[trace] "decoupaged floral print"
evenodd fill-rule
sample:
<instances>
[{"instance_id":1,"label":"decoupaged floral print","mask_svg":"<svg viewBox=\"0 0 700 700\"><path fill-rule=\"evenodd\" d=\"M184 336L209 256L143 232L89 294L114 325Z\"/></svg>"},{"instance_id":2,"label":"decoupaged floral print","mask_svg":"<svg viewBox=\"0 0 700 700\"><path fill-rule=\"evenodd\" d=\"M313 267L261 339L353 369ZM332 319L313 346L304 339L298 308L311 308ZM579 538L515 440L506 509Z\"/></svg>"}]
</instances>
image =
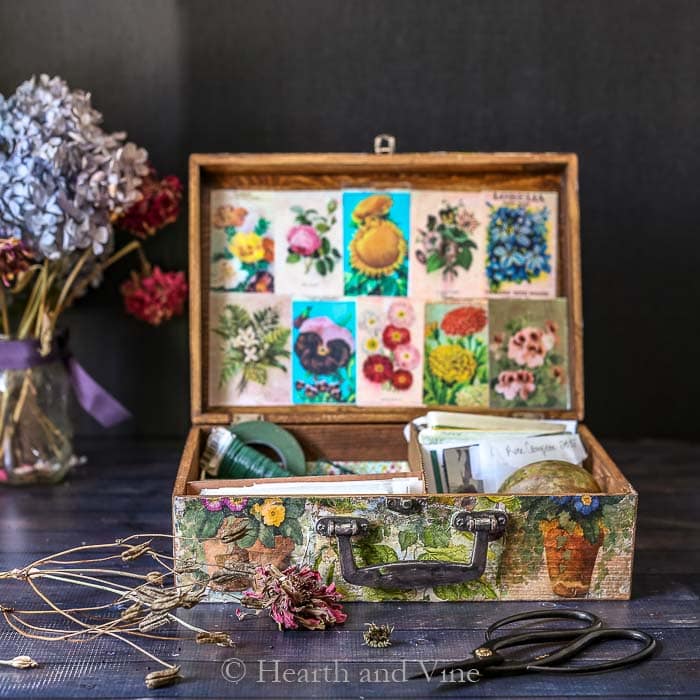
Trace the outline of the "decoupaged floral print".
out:
<instances>
[{"instance_id":1,"label":"decoupaged floral print","mask_svg":"<svg viewBox=\"0 0 700 700\"><path fill-rule=\"evenodd\" d=\"M484 199L479 192L413 191L411 197L411 257L409 269L409 287L411 298L419 297L428 299L477 297L483 295L484 265L485 254L484 239L486 212Z\"/></svg>"},{"instance_id":2,"label":"decoupaged floral print","mask_svg":"<svg viewBox=\"0 0 700 700\"><path fill-rule=\"evenodd\" d=\"M422 303L400 298L386 297L361 297L357 299L358 385L358 404L379 406L384 405L420 405L422 401L423 343L424 308Z\"/></svg>"},{"instance_id":3,"label":"decoupaged floral print","mask_svg":"<svg viewBox=\"0 0 700 700\"><path fill-rule=\"evenodd\" d=\"M498 191L485 193L488 216L486 232L486 292L492 296L511 296L554 297L556 293L556 268L558 237L558 195L553 192L512 192Z\"/></svg>"},{"instance_id":4,"label":"decoupaged floral print","mask_svg":"<svg viewBox=\"0 0 700 700\"><path fill-rule=\"evenodd\" d=\"M292 392L294 403L356 403L355 305L354 301L310 301L294 300L293 305L293 383Z\"/></svg>"},{"instance_id":5,"label":"decoupaged floral print","mask_svg":"<svg viewBox=\"0 0 700 700\"><path fill-rule=\"evenodd\" d=\"M342 204L340 191L288 191L281 194L273 223L275 247L278 252L276 267L276 288L279 293L321 297L339 297L343 295L343 261Z\"/></svg>"},{"instance_id":6,"label":"decoupaged floral print","mask_svg":"<svg viewBox=\"0 0 700 700\"><path fill-rule=\"evenodd\" d=\"M495 407L514 408L536 407L565 409L569 407L568 343L567 306L565 299L549 300L494 300L490 302L490 368L491 405Z\"/></svg>"},{"instance_id":7,"label":"decoupaged floral print","mask_svg":"<svg viewBox=\"0 0 700 700\"><path fill-rule=\"evenodd\" d=\"M290 301L288 297L269 294L226 294L211 292L210 297L210 325L209 400L212 405L246 405L291 404L291 370L290 366L291 346L291 330Z\"/></svg>"},{"instance_id":8,"label":"decoupaged floral print","mask_svg":"<svg viewBox=\"0 0 700 700\"><path fill-rule=\"evenodd\" d=\"M343 196L343 210L345 257L344 263L345 277L345 294L350 296L367 295L392 296L406 296L408 284L408 258L410 215L410 193L395 191L370 192L344 191Z\"/></svg>"},{"instance_id":9,"label":"decoupaged floral print","mask_svg":"<svg viewBox=\"0 0 700 700\"><path fill-rule=\"evenodd\" d=\"M279 204L280 192L248 192L228 190L213 190L210 197L211 220L211 252L210 289L214 291L268 293L275 291L275 244L272 229L272 218Z\"/></svg>"},{"instance_id":10,"label":"decoupaged floral print","mask_svg":"<svg viewBox=\"0 0 700 700\"><path fill-rule=\"evenodd\" d=\"M487 342L488 308L484 300L466 300L453 303L427 303L425 309L425 340L424 403L429 406L448 405L475 407L488 405L488 353Z\"/></svg>"},{"instance_id":11,"label":"decoupaged floral print","mask_svg":"<svg viewBox=\"0 0 700 700\"><path fill-rule=\"evenodd\" d=\"M204 580L221 572L220 583L208 589L208 600L235 600L250 584L250 576L233 574L243 565L310 566L328 583L334 582L345 600L383 601L388 600L559 600L563 597L628 598L633 548L636 495L582 494L570 497L483 495L429 496L421 500L421 509L413 515L400 514L388 508L385 497L315 498L294 497L272 498L202 498L195 496L176 497L174 508L177 557L197 562L199 568L181 576L181 583ZM507 535L489 544L485 573L480 578L456 584L408 590L385 590L355 586L345 581L340 570L336 539L317 534L315 524L320 517L347 516L367 518L371 524L368 534L353 539L355 561L359 567L405 561L439 561L465 563L470 560L474 535L457 531L451 526L455 512L491 510L502 507L510 514Z\"/></svg>"}]
</instances>

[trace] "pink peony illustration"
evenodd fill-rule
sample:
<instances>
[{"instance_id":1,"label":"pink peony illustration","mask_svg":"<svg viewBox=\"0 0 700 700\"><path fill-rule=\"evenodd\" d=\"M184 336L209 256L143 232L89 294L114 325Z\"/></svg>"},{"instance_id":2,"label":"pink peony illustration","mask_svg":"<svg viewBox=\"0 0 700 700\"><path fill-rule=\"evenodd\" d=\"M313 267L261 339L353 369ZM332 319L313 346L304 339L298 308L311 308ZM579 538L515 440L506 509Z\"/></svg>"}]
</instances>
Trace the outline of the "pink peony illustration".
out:
<instances>
[{"instance_id":1,"label":"pink peony illustration","mask_svg":"<svg viewBox=\"0 0 700 700\"><path fill-rule=\"evenodd\" d=\"M416 368L420 361L420 351L414 346L408 343L406 344L400 345L394 349L394 356L396 364L402 369L409 370Z\"/></svg>"},{"instance_id":2,"label":"pink peony illustration","mask_svg":"<svg viewBox=\"0 0 700 700\"><path fill-rule=\"evenodd\" d=\"M298 225L291 228L287 235L287 240L289 244L289 250L294 253L304 256L310 256L320 248L322 242L320 237L316 230L312 226L306 225Z\"/></svg>"}]
</instances>

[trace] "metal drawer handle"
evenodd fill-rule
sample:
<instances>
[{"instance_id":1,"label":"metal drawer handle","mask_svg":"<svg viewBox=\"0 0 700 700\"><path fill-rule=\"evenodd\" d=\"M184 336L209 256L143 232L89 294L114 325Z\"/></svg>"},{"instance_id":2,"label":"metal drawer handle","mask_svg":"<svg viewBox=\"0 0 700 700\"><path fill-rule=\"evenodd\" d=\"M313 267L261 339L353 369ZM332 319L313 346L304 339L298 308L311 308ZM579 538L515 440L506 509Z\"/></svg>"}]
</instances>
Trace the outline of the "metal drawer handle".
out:
<instances>
[{"instance_id":1,"label":"metal drawer handle","mask_svg":"<svg viewBox=\"0 0 700 700\"><path fill-rule=\"evenodd\" d=\"M500 538L505 530L508 516L504 511L458 511L452 519L452 527L459 531L474 533L474 542L470 560L465 563L442 561L403 561L358 568L353 556L351 537L366 534L370 527L369 521L363 518L349 517L322 517L316 523L316 532L320 535L337 538L340 564L340 573L348 583L380 589L410 589L459 583L479 578L485 569L489 541Z\"/></svg>"}]
</instances>

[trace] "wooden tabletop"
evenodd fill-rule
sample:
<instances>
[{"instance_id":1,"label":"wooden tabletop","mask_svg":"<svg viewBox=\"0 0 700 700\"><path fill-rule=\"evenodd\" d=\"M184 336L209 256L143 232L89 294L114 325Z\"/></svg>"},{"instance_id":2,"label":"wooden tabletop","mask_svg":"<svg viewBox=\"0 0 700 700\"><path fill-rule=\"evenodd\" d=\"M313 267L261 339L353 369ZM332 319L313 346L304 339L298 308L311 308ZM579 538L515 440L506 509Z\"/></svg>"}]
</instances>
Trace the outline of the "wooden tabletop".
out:
<instances>
[{"instance_id":1,"label":"wooden tabletop","mask_svg":"<svg viewBox=\"0 0 700 700\"><path fill-rule=\"evenodd\" d=\"M0 629L0 660L26 653L41 663L40 669L24 670L0 667L0 698L280 697L327 698L492 697L700 697L700 506L697 499L700 464L700 445L649 441L634 443L607 441L606 446L641 495L632 601L580 602L575 605L600 615L612 626L634 626L648 631L662 643L656 657L630 670L580 676L534 675L484 680L477 685L440 692L424 680L405 682L404 677L420 671L419 660L428 665L465 658L483 639L483 629L497 618L532 608L573 607L573 603L471 603L347 604L347 623L327 632L279 632L267 616L237 621L233 605L199 605L185 615L205 628L227 629L238 643L235 649L196 645L192 642L152 641L146 645L165 659L181 665L185 680L176 686L149 691L142 680L157 665L117 641L103 637L87 643L46 642L22 638L4 624ZM53 551L83 543L106 542L136 532L167 532L170 528L170 494L181 446L176 444L93 442L77 446L89 457L89 465L79 467L66 482L57 486L0 491L0 570L19 567ZM394 646L380 651L362 645L362 629L369 622L394 624ZM17 606L31 599L17 583L0 580L0 605ZM58 590L74 608L82 603L72 594Z\"/></svg>"}]
</instances>

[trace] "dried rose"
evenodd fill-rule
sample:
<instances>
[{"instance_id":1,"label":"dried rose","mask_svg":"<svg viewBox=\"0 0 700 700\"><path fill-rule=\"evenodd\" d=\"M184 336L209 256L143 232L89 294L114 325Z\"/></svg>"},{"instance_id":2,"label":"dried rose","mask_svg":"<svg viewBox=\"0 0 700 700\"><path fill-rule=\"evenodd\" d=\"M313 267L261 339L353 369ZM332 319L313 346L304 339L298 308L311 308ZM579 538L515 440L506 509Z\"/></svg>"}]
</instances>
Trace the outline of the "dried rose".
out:
<instances>
[{"instance_id":1,"label":"dried rose","mask_svg":"<svg viewBox=\"0 0 700 700\"><path fill-rule=\"evenodd\" d=\"M13 237L7 238L0 238L0 278L4 286L8 288L12 286L20 275L29 268L32 259L30 251L22 242L19 238Z\"/></svg>"},{"instance_id":2,"label":"dried rose","mask_svg":"<svg viewBox=\"0 0 700 700\"><path fill-rule=\"evenodd\" d=\"M152 325L159 325L163 322L183 313L184 305L187 295L187 284L183 272L162 272L159 267L154 267L149 275L143 277L133 272L131 278L122 284L120 290L124 298L125 308L127 313Z\"/></svg>"},{"instance_id":3,"label":"dried rose","mask_svg":"<svg viewBox=\"0 0 700 700\"><path fill-rule=\"evenodd\" d=\"M348 618L339 603L341 596L336 590L334 584L327 585L321 584L321 574L307 566L292 566L281 572L273 565L257 567L253 579L253 587L244 593L242 603L247 606L267 610L280 629L297 629L301 627L314 630L322 630L329 626L342 623Z\"/></svg>"},{"instance_id":4,"label":"dried rose","mask_svg":"<svg viewBox=\"0 0 700 700\"><path fill-rule=\"evenodd\" d=\"M138 238L144 239L155 234L159 230L176 221L178 217L183 193L183 186L179 179L172 174L159 180L155 170L151 167L148 174L143 180L140 190L142 195L141 199L131 206L122 217L117 220L117 226L131 233Z\"/></svg>"}]
</instances>

